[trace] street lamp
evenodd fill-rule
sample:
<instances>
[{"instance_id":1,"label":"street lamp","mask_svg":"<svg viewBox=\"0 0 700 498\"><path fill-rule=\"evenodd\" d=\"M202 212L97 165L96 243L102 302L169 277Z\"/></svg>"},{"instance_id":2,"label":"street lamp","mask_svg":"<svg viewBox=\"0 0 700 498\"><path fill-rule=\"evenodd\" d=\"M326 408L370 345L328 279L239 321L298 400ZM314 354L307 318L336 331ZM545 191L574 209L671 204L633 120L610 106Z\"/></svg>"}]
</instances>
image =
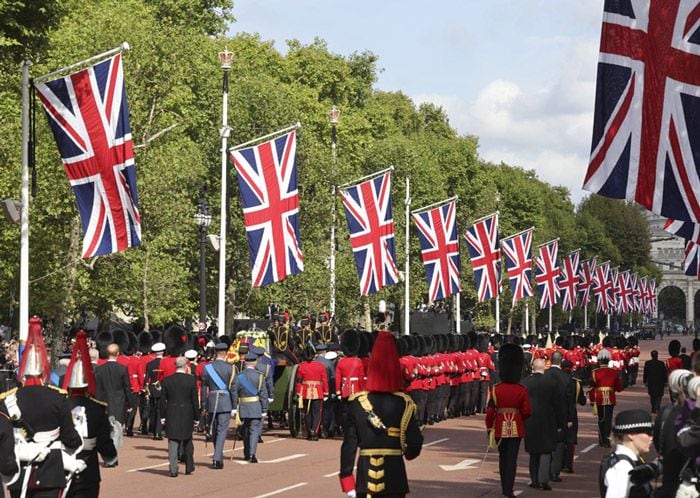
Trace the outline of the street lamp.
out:
<instances>
[{"instance_id":1,"label":"street lamp","mask_svg":"<svg viewBox=\"0 0 700 498\"><path fill-rule=\"evenodd\" d=\"M332 319L335 315L336 277L335 270L335 236L336 214L336 180L335 175L336 161L337 125L339 121L340 111L334 104L329 112L329 120L331 127L332 170L331 172L332 190L332 218L330 238L330 255L329 259L330 279L330 291L329 310Z\"/></svg>"},{"instance_id":2,"label":"street lamp","mask_svg":"<svg viewBox=\"0 0 700 498\"><path fill-rule=\"evenodd\" d=\"M200 239L200 292L199 315L199 332L202 333L206 331L206 264L205 257L207 234L207 228L211 223L212 218L209 210L209 206L206 197L206 188L201 189L196 212L193 217L199 227Z\"/></svg>"}]
</instances>

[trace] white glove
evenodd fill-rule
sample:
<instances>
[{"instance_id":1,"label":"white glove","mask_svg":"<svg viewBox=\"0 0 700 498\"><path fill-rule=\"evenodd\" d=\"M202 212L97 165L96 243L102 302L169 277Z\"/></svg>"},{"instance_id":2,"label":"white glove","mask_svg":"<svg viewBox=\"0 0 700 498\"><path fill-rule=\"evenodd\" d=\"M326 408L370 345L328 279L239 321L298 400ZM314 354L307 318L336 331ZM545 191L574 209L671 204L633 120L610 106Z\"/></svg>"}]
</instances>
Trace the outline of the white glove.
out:
<instances>
[{"instance_id":1,"label":"white glove","mask_svg":"<svg viewBox=\"0 0 700 498\"><path fill-rule=\"evenodd\" d=\"M268 403L271 404L273 403L274 399L275 398L268 398Z\"/></svg>"},{"instance_id":2,"label":"white glove","mask_svg":"<svg viewBox=\"0 0 700 498\"><path fill-rule=\"evenodd\" d=\"M46 445L39 443L22 441L24 442L16 442L15 447L15 452L19 460L25 462L43 462L51 450Z\"/></svg>"},{"instance_id":3,"label":"white glove","mask_svg":"<svg viewBox=\"0 0 700 498\"><path fill-rule=\"evenodd\" d=\"M267 416L267 412L262 412L262 413L261 417L264 418Z\"/></svg>"},{"instance_id":4,"label":"white glove","mask_svg":"<svg viewBox=\"0 0 700 498\"><path fill-rule=\"evenodd\" d=\"M236 416L237 412L236 408L235 410L234 408L231 412L231 416L232 418Z\"/></svg>"},{"instance_id":5,"label":"white glove","mask_svg":"<svg viewBox=\"0 0 700 498\"><path fill-rule=\"evenodd\" d=\"M356 492L355 490L351 490L346 493L346 496L349 498L356 498Z\"/></svg>"}]
</instances>

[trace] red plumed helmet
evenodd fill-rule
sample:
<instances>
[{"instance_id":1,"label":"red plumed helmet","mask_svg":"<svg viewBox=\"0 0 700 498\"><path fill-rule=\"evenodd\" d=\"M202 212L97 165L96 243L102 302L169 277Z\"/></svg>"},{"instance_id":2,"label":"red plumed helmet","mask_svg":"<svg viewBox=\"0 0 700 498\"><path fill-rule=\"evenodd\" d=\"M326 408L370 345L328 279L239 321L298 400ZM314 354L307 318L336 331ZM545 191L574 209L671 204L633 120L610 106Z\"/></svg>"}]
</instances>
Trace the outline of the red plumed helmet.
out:
<instances>
[{"instance_id":1,"label":"red plumed helmet","mask_svg":"<svg viewBox=\"0 0 700 498\"><path fill-rule=\"evenodd\" d=\"M51 371L42 334L42 323L40 317L34 316L29 321L29 327L27 340L20 360L18 381L25 385L31 385L44 384L48 383Z\"/></svg>"},{"instance_id":2,"label":"red plumed helmet","mask_svg":"<svg viewBox=\"0 0 700 498\"><path fill-rule=\"evenodd\" d=\"M371 354L368 366L366 390L370 392L390 392L403 391L404 387L399 358L396 340L392 334L388 332L380 331L377 335Z\"/></svg>"}]
</instances>

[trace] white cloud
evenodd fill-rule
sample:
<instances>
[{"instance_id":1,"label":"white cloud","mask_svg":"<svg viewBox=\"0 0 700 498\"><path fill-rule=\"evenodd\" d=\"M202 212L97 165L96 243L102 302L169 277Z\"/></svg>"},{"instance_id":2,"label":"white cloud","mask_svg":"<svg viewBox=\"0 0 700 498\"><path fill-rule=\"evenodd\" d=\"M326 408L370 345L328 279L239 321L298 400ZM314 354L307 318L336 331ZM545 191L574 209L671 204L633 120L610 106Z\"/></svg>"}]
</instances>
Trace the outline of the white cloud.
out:
<instances>
[{"instance_id":1,"label":"white cloud","mask_svg":"<svg viewBox=\"0 0 700 498\"><path fill-rule=\"evenodd\" d=\"M469 102L460 97L433 94L417 95L413 98L418 102L430 101L443 107L449 115L451 124L461 133L477 135L479 139L481 158L497 163L502 162L535 170L540 178L553 185L562 185L571 189L573 201L578 202L585 193L580 189L587 164L592 129L597 45L583 39L573 44L562 59L555 77L531 91L525 91L519 82L503 78L495 79L482 88L475 99Z\"/></svg>"}]
</instances>

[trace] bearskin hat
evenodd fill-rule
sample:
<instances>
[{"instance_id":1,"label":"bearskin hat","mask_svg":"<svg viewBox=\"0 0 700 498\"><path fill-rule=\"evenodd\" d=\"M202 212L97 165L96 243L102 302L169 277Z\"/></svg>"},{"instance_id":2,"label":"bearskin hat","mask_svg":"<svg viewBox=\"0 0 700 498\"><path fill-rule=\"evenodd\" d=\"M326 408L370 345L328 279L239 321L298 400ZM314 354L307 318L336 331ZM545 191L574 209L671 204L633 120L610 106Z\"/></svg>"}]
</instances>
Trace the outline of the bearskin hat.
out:
<instances>
[{"instance_id":1,"label":"bearskin hat","mask_svg":"<svg viewBox=\"0 0 700 498\"><path fill-rule=\"evenodd\" d=\"M367 332L358 331L358 335L360 342L360 346L358 351L357 356L362 357L368 357L371 350L371 345L369 335Z\"/></svg>"},{"instance_id":2,"label":"bearskin hat","mask_svg":"<svg viewBox=\"0 0 700 498\"><path fill-rule=\"evenodd\" d=\"M668 345L668 351L671 356L677 356L680 354L681 346L680 342L678 340L674 339L675 340L670 341Z\"/></svg>"},{"instance_id":3,"label":"bearskin hat","mask_svg":"<svg viewBox=\"0 0 700 498\"><path fill-rule=\"evenodd\" d=\"M99 355L99 358L103 359L107 359L107 348L113 341L112 333L107 331L103 331L96 335L95 340Z\"/></svg>"},{"instance_id":4,"label":"bearskin hat","mask_svg":"<svg viewBox=\"0 0 700 498\"><path fill-rule=\"evenodd\" d=\"M129 340L128 335L126 331L122 329L116 329L112 331L112 342L118 345L121 354L125 354L125 353L128 348L129 344Z\"/></svg>"},{"instance_id":5,"label":"bearskin hat","mask_svg":"<svg viewBox=\"0 0 700 498\"><path fill-rule=\"evenodd\" d=\"M407 336L401 336L396 340L396 344L398 352L399 357L407 355L407 352L409 347L407 339Z\"/></svg>"},{"instance_id":6,"label":"bearskin hat","mask_svg":"<svg viewBox=\"0 0 700 498\"><path fill-rule=\"evenodd\" d=\"M472 331L469 331L467 335L468 335L470 343L470 348L477 349L478 335L474 330L470 330Z\"/></svg>"},{"instance_id":7,"label":"bearskin hat","mask_svg":"<svg viewBox=\"0 0 700 498\"><path fill-rule=\"evenodd\" d=\"M163 335L163 342L166 346L166 351L168 355L176 357L184 353L186 349L186 344L187 336L185 330L179 326L173 325L167 329Z\"/></svg>"},{"instance_id":8,"label":"bearskin hat","mask_svg":"<svg viewBox=\"0 0 700 498\"><path fill-rule=\"evenodd\" d=\"M345 356L357 356L360 350L361 346L361 340L359 332L355 329L347 329L341 334L340 339L340 346L342 351Z\"/></svg>"},{"instance_id":9,"label":"bearskin hat","mask_svg":"<svg viewBox=\"0 0 700 498\"><path fill-rule=\"evenodd\" d=\"M613 342L611 337L609 336L605 336L603 339L602 344L604 348L609 348L613 347Z\"/></svg>"},{"instance_id":10,"label":"bearskin hat","mask_svg":"<svg viewBox=\"0 0 700 498\"><path fill-rule=\"evenodd\" d=\"M478 336L477 344L476 348L478 352L483 353L487 352L488 351L489 339L488 335L484 334Z\"/></svg>"},{"instance_id":11,"label":"bearskin hat","mask_svg":"<svg viewBox=\"0 0 700 498\"><path fill-rule=\"evenodd\" d=\"M137 343L137 347L140 352L145 355L151 353L151 348L154 343L151 333L147 331L142 331L138 336Z\"/></svg>"},{"instance_id":12,"label":"bearskin hat","mask_svg":"<svg viewBox=\"0 0 700 498\"><path fill-rule=\"evenodd\" d=\"M502 382L518 383L520 380L524 366L524 356L522 348L514 344L505 344L499 349L498 360L498 365L500 378Z\"/></svg>"},{"instance_id":13,"label":"bearskin hat","mask_svg":"<svg viewBox=\"0 0 700 498\"><path fill-rule=\"evenodd\" d=\"M132 355L137 351L138 341L137 337L135 333L131 331L130 330L127 334L128 340L128 345L124 354L128 355Z\"/></svg>"},{"instance_id":14,"label":"bearskin hat","mask_svg":"<svg viewBox=\"0 0 700 498\"><path fill-rule=\"evenodd\" d=\"M417 336L412 336L414 337L415 345L415 356L423 356L427 353L425 353L426 345L425 337L421 335L415 335Z\"/></svg>"}]
</instances>

